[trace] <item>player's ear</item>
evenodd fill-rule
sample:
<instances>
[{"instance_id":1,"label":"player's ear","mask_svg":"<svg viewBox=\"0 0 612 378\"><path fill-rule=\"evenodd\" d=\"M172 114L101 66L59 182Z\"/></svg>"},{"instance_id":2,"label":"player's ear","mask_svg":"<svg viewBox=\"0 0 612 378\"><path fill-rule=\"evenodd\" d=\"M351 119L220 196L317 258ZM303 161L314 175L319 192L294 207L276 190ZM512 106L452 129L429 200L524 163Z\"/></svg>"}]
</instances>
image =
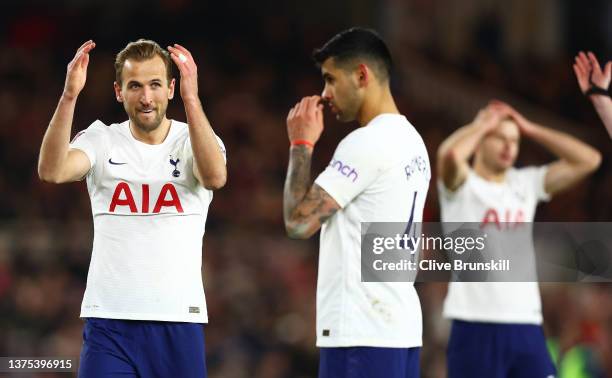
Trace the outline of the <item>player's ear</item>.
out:
<instances>
[{"instance_id":1,"label":"player's ear","mask_svg":"<svg viewBox=\"0 0 612 378\"><path fill-rule=\"evenodd\" d=\"M174 95L175 87L175 78L172 78L169 84L168 98L169 100L173 99Z\"/></svg>"},{"instance_id":2,"label":"player's ear","mask_svg":"<svg viewBox=\"0 0 612 378\"><path fill-rule=\"evenodd\" d=\"M362 63L361 62L358 66L357 71L359 86L362 87L367 85L370 79L371 73L367 65Z\"/></svg>"},{"instance_id":3,"label":"player's ear","mask_svg":"<svg viewBox=\"0 0 612 378\"><path fill-rule=\"evenodd\" d=\"M113 84L116 97L116 100L121 103L123 102L123 98L120 84L115 81L114 84Z\"/></svg>"}]
</instances>

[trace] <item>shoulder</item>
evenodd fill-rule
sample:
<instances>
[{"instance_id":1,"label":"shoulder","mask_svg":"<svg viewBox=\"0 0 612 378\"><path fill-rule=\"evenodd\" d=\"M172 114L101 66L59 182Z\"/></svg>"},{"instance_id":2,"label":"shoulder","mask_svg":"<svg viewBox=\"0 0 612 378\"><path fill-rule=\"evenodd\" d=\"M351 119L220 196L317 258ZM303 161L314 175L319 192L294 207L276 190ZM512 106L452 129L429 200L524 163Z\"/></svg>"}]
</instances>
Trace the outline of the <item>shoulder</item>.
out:
<instances>
[{"instance_id":1,"label":"shoulder","mask_svg":"<svg viewBox=\"0 0 612 378\"><path fill-rule=\"evenodd\" d=\"M77 132L73 138L70 143L73 144L86 143L87 141L98 140L105 137L110 131L110 127L106 125L100 120L96 120L85 129Z\"/></svg>"}]
</instances>

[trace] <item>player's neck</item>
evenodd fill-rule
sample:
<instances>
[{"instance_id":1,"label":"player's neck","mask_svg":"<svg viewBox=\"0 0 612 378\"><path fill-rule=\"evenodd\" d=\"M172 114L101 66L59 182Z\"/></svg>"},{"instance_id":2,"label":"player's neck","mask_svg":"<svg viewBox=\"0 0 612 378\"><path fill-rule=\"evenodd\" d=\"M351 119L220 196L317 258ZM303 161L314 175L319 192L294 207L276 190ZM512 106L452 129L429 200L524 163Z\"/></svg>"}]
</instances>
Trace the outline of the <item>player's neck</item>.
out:
<instances>
[{"instance_id":1,"label":"player's neck","mask_svg":"<svg viewBox=\"0 0 612 378\"><path fill-rule=\"evenodd\" d=\"M366 126L372 119L381 114L400 114L398 109L391 94L390 90L387 86L386 88L376 88L379 90L372 90L365 98L357 119L360 126Z\"/></svg>"},{"instance_id":2,"label":"player's neck","mask_svg":"<svg viewBox=\"0 0 612 378\"><path fill-rule=\"evenodd\" d=\"M489 169L485 164L476 161L474 165L473 169L476 174L481 177L487 181L493 182L500 183L504 182L506 178L506 170L502 171L497 171Z\"/></svg>"},{"instance_id":3,"label":"player's neck","mask_svg":"<svg viewBox=\"0 0 612 378\"><path fill-rule=\"evenodd\" d=\"M138 127L130 120L129 125L132 136L137 140L143 143L154 145L163 143L167 136L170 130L171 120L164 118L158 127L153 130L148 131L142 129Z\"/></svg>"}]
</instances>

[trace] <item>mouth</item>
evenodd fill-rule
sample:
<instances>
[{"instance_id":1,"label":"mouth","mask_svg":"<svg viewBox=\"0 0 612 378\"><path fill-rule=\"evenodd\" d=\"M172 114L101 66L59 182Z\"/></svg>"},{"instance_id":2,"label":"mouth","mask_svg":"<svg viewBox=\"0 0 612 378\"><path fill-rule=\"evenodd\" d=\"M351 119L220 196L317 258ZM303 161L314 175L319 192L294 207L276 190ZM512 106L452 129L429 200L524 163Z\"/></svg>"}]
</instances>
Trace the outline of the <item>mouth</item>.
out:
<instances>
[{"instance_id":1,"label":"mouth","mask_svg":"<svg viewBox=\"0 0 612 378\"><path fill-rule=\"evenodd\" d=\"M149 109L137 109L137 112L145 114L150 114L154 112L156 110L152 108Z\"/></svg>"}]
</instances>

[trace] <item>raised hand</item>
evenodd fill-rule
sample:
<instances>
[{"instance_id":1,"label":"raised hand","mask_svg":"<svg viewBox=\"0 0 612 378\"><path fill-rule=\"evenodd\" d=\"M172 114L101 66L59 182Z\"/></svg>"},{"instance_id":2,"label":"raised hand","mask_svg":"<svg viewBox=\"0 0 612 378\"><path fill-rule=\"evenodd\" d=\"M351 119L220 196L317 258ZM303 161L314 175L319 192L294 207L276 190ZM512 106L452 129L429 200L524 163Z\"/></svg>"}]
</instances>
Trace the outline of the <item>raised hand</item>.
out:
<instances>
[{"instance_id":1,"label":"raised hand","mask_svg":"<svg viewBox=\"0 0 612 378\"><path fill-rule=\"evenodd\" d=\"M491 131L496 128L499 124L504 115L499 108L489 104L489 105L481 109L477 114L473 122L472 123L478 127L483 129L487 132Z\"/></svg>"},{"instance_id":2,"label":"raised hand","mask_svg":"<svg viewBox=\"0 0 612 378\"><path fill-rule=\"evenodd\" d=\"M581 51L575 58L575 62L573 67L580 89L584 95L591 88L593 84L600 88L608 89L611 80L612 68L612 62L608 62L605 66L603 72L595 55L591 52L585 53Z\"/></svg>"},{"instance_id":3,"label":"raised hand","mask_svg":"<svg viewBox=\"0 0 612 378\"><path fill-rule=\"evenodd\" d=\"M87 75L87 69L89 61L89 53L95 46L95 42L89 40L79 47L74 57L67 67L67 71L64 89L64 96L71 98L76 98L80 93L84 87Z\"/></svg>"},{"instance_id":4,"label":"raised hand","mask_svg":"<svg viewBox=\"0 0 612 378\"><path fill-rule=\"evenodd\" d=\"M291 143L298 141L305 141L314 145L318 140L324 128L323 121L323 106L320 102L322 97L316 96L305 97L290 110L287 117L287 128L289 139Z\"/></svg>"},{"instance_id":5,"label":"raised hand","mask_svg":"<svg viewBox=\"0 0 612 378\"><path fill-rule=\"evenodd\" d=\"M521 133L521 134L530 135L534 129L535 125L520 113L507 103L497 100L492 100L489 105L498 113L501 118L508 116L512 118L516 123Z\"/></svg>"},{"instance_id":6,"label":"raised hand","mask_svg":"<svg viewBox=\"0 0 612 378\"><path fill-rule=\"evenodd\" d=\"M190 52L184 47L178 44L174 44L173 46L168 46L168 50L172 59L178 68L180 73L180 93L183 101L198 100L198 85L197 66Z\"/></svg>"}]
</instances>

